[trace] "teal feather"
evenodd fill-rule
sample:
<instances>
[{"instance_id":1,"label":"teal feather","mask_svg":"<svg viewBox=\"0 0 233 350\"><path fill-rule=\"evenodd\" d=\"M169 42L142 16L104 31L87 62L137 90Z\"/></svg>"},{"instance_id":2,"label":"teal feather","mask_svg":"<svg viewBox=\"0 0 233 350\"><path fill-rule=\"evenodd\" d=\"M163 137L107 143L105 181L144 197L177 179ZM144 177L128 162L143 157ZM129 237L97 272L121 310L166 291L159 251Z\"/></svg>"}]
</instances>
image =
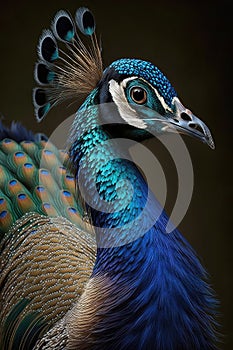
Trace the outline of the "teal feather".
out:
<instances>
[{"instance_id":1,"label":"teal feather","mask_svg":"<svg viewBox=\"0 0 233 350\"><path fill-rule=\"evenodd\" d=\"M39 335L66 313L76 296L80 294L84 284L91 272L91 267L94 263L95 245L91 229L82 218L83 209L75 201L76 190L73 176L63 164L68 158L67 152L59 152L51 142L30 140L18 141L8 138L0 141L0 248L1 256L0 295L1 299L0 320L0 348L5 350L16 349L32 349ZM17 129L16 139L21 130ZM64 263L68 258L69 266ZM0 125L0 131L5 127ZM80 265L78 271L76 265ZM43 289L46 284L47 290Z\"/></svg>"},{"instance_id":2,"label":"teal feather","mask_svg":"<svg viewBox=\"0 0 233 350\"><path fill-rule=\"evenodd\" d=\"M3 349L8 349L12 348L12 343L11 345L12 339L12 335L16 334L15 333L15 328L17 331L18 323L19 319L23 312L25 308L29 303L30 301L26 299L22 299L14 306L9 314L6 319L3 327L3 331L4 337L1 344ZM19 341L18 344L20 343Z\"/></svg>"},{"instance_id":3,"label":"teal feather","mask_svg":"<svg viewBox=\"0 0 233 350\"><path fill-rule=\"evenodd\" d=\"M44 321L42 317L39 317L39 313L35 312L28 314L24 316L23 315L25 309L29 304L31 300L23 299L19 303L15 305L15 306L10 313L7 318L4 326L5 330L5 340L2 345L4 349L28 349L32 347L33 343L35 343L35 338L37 339L43 329L45 330L46 323ZM24 335L22 339L22 334Z\"/></svg>"},{"instance_id":4,"label":"teal feather","mask_svg":"<svg viewBox=\"0 0 233 350\"><path fill-rule=\"evenodd\" d=\"M0 145L0 149L6 154L10 152L11 153L19 151L23 150L22 149L18 143L13 140L6 138L7 139L3 139Z\"/></svg>"},{"instance_id":5,"label":"teal feather","mask_svg":"<svg viewBox=\"0 0 233 350\"><path fill-rule=\"evenodd\" d=\"M7 183L12 179L12 175L10 171L9 171L7 167L4 166L4 164L1 164L1 159L0 161L0 188L3 188L6 184ZM5 160L4 157L3 160Z\"/></svg>"},{"instance_id":6,"label":"teal feather","mask_svg":"<svg viewBox=\"0 0 233 350\"><path fill-rule=\"evenodd\" d=\"M17 218L13 217L13 209L8 197L4 196L4 194L0 193L0 240L3 238L4 234L4 233L8 231L12 224Z\"/></svg>"},{"instance_id":7,"label":"teal feather","mask_svg":"<svg viewBox=\"0 0 233 350\"><path fill-rule=\"evenodd\" d=\"M39 145L39 144L32 141L26 140L28 141L22 141L20 144L23 150L34 160L35 155L38 153L38 150L40 146Z\"/></svg>"},{"instance_id":8,"label":"teal feather","mask_svg":"<svg viewBox=\"0 0 233 350\"><path fill-rule=\"evenodd\" d=\"M13 331L14 337L11 345L13 349L20 348L24 349L28 349L32 348L36 341L42 333L43 334L46 330L46 324L45 320L41 317L39 312L32 312L34 313L30 313L26 314L19 324L17 326L15 333ZM22 339L22 334L24 335Z\"/></svg>"},{"instance_id":9,"label":"teal feather","mask_svg":"<svg viewBox=\"0 0 233 350\"><path fill-rule=\"evenodd\" d=\"M26 162L19 166L16 173L18 178L23 184L28 185L29 189L34 188L36 182L38 182L38 170L34 163L30 162Z\"/></svg>"},{"instance_id":10,"label":"teal feather","mask_svg":"<svg viewBox=\"0 0 233 350\"><path fill-rule=\"evenodd\" d=\"M77 25L80 31L85 35L90 36L94 34L95 30L95 22L94 17L90 10L84 7L80 7L76 12L75 18L76 22Z\"/></svg>"},{"instance_id":11,"label":"teal feather","mask_svg":"<svg viewBox=\"0 0 233 350\"><path fill-rule=\"evenodd\" d=\"M192 249L176 228L168 235L166 229L168 218L149 188L139 169L126 157L130 155L119 147L102 147L106 142L125 135L137 141L150 137L149 130L161 134L171 126L195 136L213 147L213 141L207 127L202 123L196 124L197 118L181 104L174 89L162 72L151 63L136 59L123 59L115 61L104 72L102 67L101 48L96 38L94 17L88 9L81 7L76 13L75 22L67 11L58 11L52 23L52 29L43 32L38 45L38 59L34 73L38 86L33 91L33 100L36 119L40 122L53 107L68 98L86 98L76 114L69 139L69 152L58 151L54 145L29 132L19 125L6 128L0 124L0 176L0 204L1 262L0 289L3 307L0 311L0 349L12 350L73 349L85 350L90 349L176 349L215 350L217 338L216 325L216 302L207 281L206 273ZM89 39L90 47L84 45L78 34L77 29ZM81 194L80 183L85 189L85 202ZM115 107L113 112L106 105L109 101ZM64 49L57 47L60 40ZM93 228L89 223L95 227L95 239L93 235ZM148 109L143 115L142 106ZM134 188L126 186L129 181ZM107 208L100 207L103 201Z\"/></svg>"},{"instance_id":12,"label":"teal feather","mask_svg":"<svg viewBox=\"0 0 233 350\"><path fill-rule=\"evenodd\" d=\"M55 15L54 20L52 24L52 29L54 34L57 39L62 41L66 43L70 43L74 40L75 32L75 28L72 19L69 14L65 11L61 10Z\"/></svg>"},{"instance_id":13,"label":"teal feather","mask_svg":"<svg viewBox=\"0 0 233 350\"><path fill-rule=\"evenodd\" d=\"M67 152L59 151L51 142L43 141L36 142L24 140L20 143L10 139L5 139L0 142L0 191L2 204L1 207L0 225L3 232L7 231L13 223L25 213L32 211L51 216L57 216L62 215L72 221L73 217L76 224L82 225L82 218L83 212L82 205L78 205L75 198L76 194L74 178L63 164L68 161L68 156ZM68 209L71 207L76 208L78 219L75 215L71 215ZM64 195L64 190L70 193L69 197Z\"/></svg>"},{"instance_id":14,"label":"teal feather","mask_svg":"<svg viewBox=\"0 0 233 350\"><path fill-rule=\"evenodd\" d=\"M19 214L17 215L20 217L29 212L35 212L37 207L33 200L33 198L29 192L27 190L27 193L23 192L19 193L18 195L14 197L13 204L14 204L14 208L17 208Z\"/></svg>"}]
</instances>

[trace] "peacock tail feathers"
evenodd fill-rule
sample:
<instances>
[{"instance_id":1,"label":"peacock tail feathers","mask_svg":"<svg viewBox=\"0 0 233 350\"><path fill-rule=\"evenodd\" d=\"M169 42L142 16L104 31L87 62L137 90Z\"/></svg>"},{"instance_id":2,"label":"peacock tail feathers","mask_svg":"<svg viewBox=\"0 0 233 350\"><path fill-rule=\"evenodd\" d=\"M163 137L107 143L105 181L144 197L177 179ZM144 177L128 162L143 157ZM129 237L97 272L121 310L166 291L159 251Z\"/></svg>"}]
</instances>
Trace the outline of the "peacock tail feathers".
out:
<instances>
[{"instance_id":1,"label":"peacock tail feathers","mask_svg":"<svg viewBox=\"0 0 233 350\"><path fill-rule=\"evenodd\" d=\"M74 178L67 168L68 153L64 151L60 151L42 135L34 135L18 123L13 122L9 129L0 122L0 229L1 239L0 246L1 258L0 297L2 306L0 312L0 349L32 349L39 335L44 333L48 329L58 320L64 316L74 302L81 294L85 283L91 273L95 258L95 243L94 236L89 224L83 220L84 213L82 207L75 198L76 192Z\"/></svg>"},{"instance_id":2,"label":"peacock tail feathers","mask_svg":"<svg viewBox=\"0 0 233 350\"><path fill-rule=\"evenodd\" d=\"M10 229L13 223L25 214L29 212L36 212L40 214L51 216L62 216L74 223L80 228L90 231L90 229L86 223L82 218L85 214L81 204L79 205L75 199L76 193L74 178L67 169L66 163L68 156L66 152L60 151L50 142L43 140L38 141L26 140L19 142L9 138L4 138L0 143L0 230L1 236Z\"/></svg>"}]
</instances>

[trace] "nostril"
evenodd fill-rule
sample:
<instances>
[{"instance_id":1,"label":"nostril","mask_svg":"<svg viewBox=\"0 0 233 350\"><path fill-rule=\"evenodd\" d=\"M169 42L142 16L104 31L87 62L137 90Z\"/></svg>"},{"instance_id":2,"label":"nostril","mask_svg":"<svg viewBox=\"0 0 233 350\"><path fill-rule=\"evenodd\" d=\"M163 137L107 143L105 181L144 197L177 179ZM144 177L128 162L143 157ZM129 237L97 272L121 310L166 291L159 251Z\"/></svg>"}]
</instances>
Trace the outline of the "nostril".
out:
<instances>
[{"instance_id":1,"label":"nostril","mask_svg":"<svg viewBox=\"0 0 233 350\"><path fill-rule=\"evenodd\" d=\"M192 119L187 113L183 112L180 114L180 116L181 118L186 121L191 121Z\"/></svg>"},{"instance_id":2,"label":"nostril","mask_svg":"<svg viewBox=\"0 0 233 350\"><path fill-rule=\"evenodd\" d=\"M200 132L201 133L203 133L203 131L202 127L197 124L193 123L189 123L189 127L194 129Z\"/></svg>"},{"instance_id":3,"label":"nostril","mask_svg":"<svg viewBox=\"0 0 233 350\"><path fill-rule=\"evenodd\" d=\"M189 123L189 127L194 128L196 128L197 125L193 123Z\"/></svg>"},{"instance_id":4,"label":"nostril","mask_svg":"<svg viewBox=\"0 0 233 350\"><path fill-rule=\"evenodd\" d=\"M173 120L177 123L179 123L179 120L175 118Z\"/></svg>"}]
</instances>

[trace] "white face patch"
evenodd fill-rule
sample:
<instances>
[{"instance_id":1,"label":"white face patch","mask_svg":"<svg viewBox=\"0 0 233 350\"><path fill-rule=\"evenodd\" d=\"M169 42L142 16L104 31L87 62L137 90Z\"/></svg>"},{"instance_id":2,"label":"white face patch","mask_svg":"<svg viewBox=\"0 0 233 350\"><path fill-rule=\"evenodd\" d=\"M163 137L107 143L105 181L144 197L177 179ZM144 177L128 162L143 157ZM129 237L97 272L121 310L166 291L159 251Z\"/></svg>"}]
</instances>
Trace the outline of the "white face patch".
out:
<instances>
[{"instance_id":1,"label":"white face patch","mask_svg":"<svg viewBox=\"0 0 233 350\"><path fill-rule=\"evenodd\" d=\"M124 89L128 81L136 79L138 77L133 77L125 79L119 84L114 80L113 79L109 81L109 90L111 94L112 98L118 109L118 111L122 119L128 124L141 129L146 129L147 125L146 124L143 120L139 118L136 112L129 104L125 96Z\"/></svg>"},{"instance_id":2,"label":"white face patch","mask_svg":"<svg viewBox=\"0 0 233 350\"><path fill-rule=\"evenodd\" d=\"M129 104L125 96L124 89L127 85L128 82L134 80L139 79L137 76L133 76L135 77L126 78L119 84L114 80L113 79L109 81L109 90L112 96L112 98L118 109L120 115L123 120L128 124L141 129L146 129L147 125L146 124L143 120L139 118L136 112ZM173 113L171 109L166 103L164 99L152 85L148 83L145 79L141 78L139 78L151 87L164 109Z\"/></svg>"}]
</instances>

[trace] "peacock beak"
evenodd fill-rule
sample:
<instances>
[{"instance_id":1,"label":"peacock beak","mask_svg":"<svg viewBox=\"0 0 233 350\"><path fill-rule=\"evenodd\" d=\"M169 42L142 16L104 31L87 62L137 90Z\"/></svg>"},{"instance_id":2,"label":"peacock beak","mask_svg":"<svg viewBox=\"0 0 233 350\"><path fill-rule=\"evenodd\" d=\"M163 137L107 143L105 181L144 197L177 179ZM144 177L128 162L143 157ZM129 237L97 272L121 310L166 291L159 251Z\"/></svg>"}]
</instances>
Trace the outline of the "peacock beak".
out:
<instances>
[{"instance_id":1,"label":"peacock beak","mask_svg":"<svg viewBox=\"0 0 233 350\"><path fill-rule=\"evenodd\" d=\"M163 127L163 131L176 132L189 135L199 139L203 142L207 144L213 149L215 148L214 142L212 137L210 131L203 121L197 118L190 110L183 106L179 99L176 96L173 100L174 110L175 108L175 113L170 116L167 121L166 125Z\"/></svg>"}]
</instances>

